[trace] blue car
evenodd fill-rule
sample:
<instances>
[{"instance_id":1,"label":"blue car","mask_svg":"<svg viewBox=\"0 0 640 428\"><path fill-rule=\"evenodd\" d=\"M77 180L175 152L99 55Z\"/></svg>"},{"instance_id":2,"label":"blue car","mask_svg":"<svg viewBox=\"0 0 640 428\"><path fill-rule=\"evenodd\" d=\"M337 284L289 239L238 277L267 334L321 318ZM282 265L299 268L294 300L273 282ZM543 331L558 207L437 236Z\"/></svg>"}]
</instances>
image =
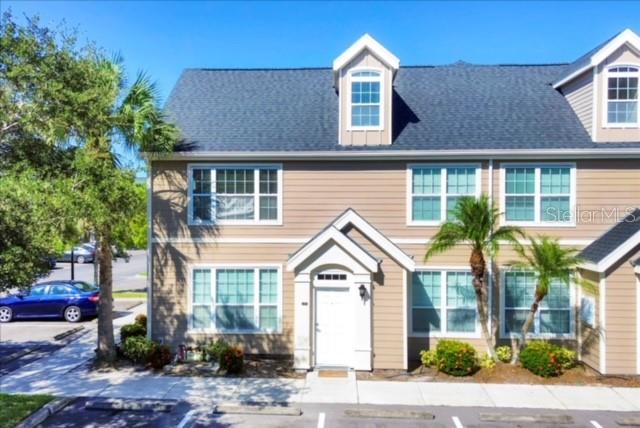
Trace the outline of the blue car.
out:
<instances>
[{"instance_id":1,"label":"blue car","mask_svg":"<svg viewBox=\"0 0 640 428\"><path fill-rule=\"evenodd\" d=\"M0 323L5 323L15 319L44 318L62 318L71 323L79 322L83 317L97 316L97 312L99 296L99 289L93 285L80 281L52 281L34 285L30 290L5 297L0 299Z\"/></svg>"}]
</instances>

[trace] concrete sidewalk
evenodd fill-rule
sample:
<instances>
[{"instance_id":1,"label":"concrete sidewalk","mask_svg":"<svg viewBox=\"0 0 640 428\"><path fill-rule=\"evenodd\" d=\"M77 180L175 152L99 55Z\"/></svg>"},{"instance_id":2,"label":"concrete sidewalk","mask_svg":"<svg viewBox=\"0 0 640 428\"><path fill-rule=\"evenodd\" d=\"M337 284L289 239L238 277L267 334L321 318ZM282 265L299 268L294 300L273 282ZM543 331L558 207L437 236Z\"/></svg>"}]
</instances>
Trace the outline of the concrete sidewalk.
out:
<instances>
[{"instance_id":1,"label":"concrete sidewalk","mask_svg":"<svg viewBox=\"0 0 640 428\"><path fill-rule=\"evenodd\" d=\"M52 356L49 360L49 369L44 372L40 369L46 362L42 362L29 372L25 371L0 378L0 391L8 393L46 393L61 396L91 396L129 398L176 399L202 405L252 403L337 403L427 406L492 407L619 411L640 411L640 389L624 388L559 386L418 382L356 381L353 372L346 378L318 378L317 373L309 373L305 379L209 378L171 377L145 371L125 370L115 373L101 374L91 373L68 362L69 356L65 354L65 358Z\"/></svg>"}]
</instances>

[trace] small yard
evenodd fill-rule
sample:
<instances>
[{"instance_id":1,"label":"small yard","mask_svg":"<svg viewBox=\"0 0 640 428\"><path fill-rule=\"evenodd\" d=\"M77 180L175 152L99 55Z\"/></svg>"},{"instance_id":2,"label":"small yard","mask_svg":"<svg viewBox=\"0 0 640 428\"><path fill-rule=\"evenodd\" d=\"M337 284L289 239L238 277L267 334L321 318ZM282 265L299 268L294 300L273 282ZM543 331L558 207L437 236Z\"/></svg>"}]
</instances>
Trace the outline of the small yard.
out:
<instances>
[{"instance_id":1,"label":"small yard","mask_svg":"<svg viewBox=\"0 0 640 428\"><path fill-rule=\"evenodd\" d=\"M147 299L147 293L145 292L127 291L117 291L113 292L113 298L116 299L143 299L141 300Z\"/></svg>"},{"instance_id":2,"label":"small yard","mask_svg":"<svg viewBox=\"0 0 640 428\"><path fill-rule=\"evenodd\" d=\"M54 397L47 395L13 395L0 393L0 428L13 428L23 419L53 399Z\"/></svg>"}]
</instances>

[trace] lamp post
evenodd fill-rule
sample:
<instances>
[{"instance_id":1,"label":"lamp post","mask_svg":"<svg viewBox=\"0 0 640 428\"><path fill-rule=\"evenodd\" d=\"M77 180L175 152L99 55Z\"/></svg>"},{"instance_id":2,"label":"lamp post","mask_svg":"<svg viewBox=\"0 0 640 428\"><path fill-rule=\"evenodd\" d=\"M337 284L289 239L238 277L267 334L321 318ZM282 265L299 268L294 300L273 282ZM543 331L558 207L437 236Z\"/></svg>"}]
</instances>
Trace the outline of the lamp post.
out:
<instances>
[{"instance_id":1,"label":"lamp post","mask_svg":"<svg viewBox=\"0 0 640 428\"><path fill-rule=\"evenodd\" d=\"M73 281L75 278L75 262L74 251L74 247L72 247L71 252L71 280Z\"/></svg>"}]
</instances>

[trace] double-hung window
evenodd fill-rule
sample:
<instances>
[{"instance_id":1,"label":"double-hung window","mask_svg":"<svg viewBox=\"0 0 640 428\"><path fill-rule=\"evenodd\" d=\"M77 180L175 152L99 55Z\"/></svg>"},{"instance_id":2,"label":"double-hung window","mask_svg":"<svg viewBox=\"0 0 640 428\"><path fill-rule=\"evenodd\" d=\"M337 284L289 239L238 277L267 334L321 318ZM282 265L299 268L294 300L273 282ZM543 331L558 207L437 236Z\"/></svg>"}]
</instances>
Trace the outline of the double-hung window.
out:
<instances>
[{"instance_id":1,"label":"double-hung window","mask_svg":"<svg viewBox=\"0 0 640 428\"><path fill-rule=\"evenodd\" d=\"M281 224L282 178L282 170L280 166L274 165L240 166L231 165L194 165L189 168L190 208L189 212L190 224Z\"/></svg>"},{"instance_id":2,"label":"double-hung window","mask_svg":"<svg viewBox=\"0 0 640 428\"><path fill-rule=\"evenodd\" d=\"M382 75L379 71L364 71L353 71L351 74L351 121L350 123L352 128L370 128L377 129L381 128L381 116L382 112L381 97Z\"/></svg>"},{"instance_id":3,"label":"double-hung window","mask_svg":"<svg viewBox=\"0 0 640 428\"><path fill-rule=\"evenodd\" d=\"M472 274L465 271L450 271L418 270L412 274L411 289L411 330L414 335L475 337L478 333L478 323L475 292L472 285Z\"/></svg>"},{"instance_id":4,"label":"double-hung window","mask_svg":"<svg viewBox=\"0 0 640 428\"><path fill-rule=\"evenodd\" d=\"M279 268L274 267L246 267L229 267L201 268L193 269L192 274L191 309L191 328L195 330L209 330L219 332L279 332L281 328L281 315L282 311L281 302L281 284Z\"/></svg>"},{"instance_id":5,"label":"double-hung window","mask_svg":"<svg viewBox=\"0 0 640 428\"><path fill-rule=\"evenodd\" d=\"M568 336L573 334L573 319L572 288L561 281L554 281L550 284L549 293L542 301L535 315L534 322L529 334L542 337ZM513 270L504 272L503 283L503 294L504 298L502 322L503 328L503 335L508 336L513 334L517 335L521 334L522 327L529 313L534 298L537 278L533 271Z\"/></svg>"},{"instance_id":6,"label":"double-hung window","mask_svg":"<svg viewBox=\"0 0 640 428\"><path fill-rule=\"evenodd\" d=\"M607 69L607 124L611 126L636 126L640 123L639 114L639 88L640 68L629 66L617 66Z\"/></svg>"},{"instance_id":7,"label":"double-hung window","mask_svg":"<svg viewBox=\"0 0 640 428\"><path fill-rule=\"evenodd\" d=\"M431 165L414 165L409 167L410 177L409 223L417 225L426 224L437 224L446 220L452 220L454 210L459 199L464 196L478 197L480 188L480 166L468 165L453 165L449 166Z\"/></svg>"},{"instance_id":8,"label":"double-hung window","mask_svg":"<svg viewBox=\"0 0 640 428\"><path fill-rule=\"evenodd\" d=\"M505 165L503 170L504 186L503 196L504 218L507 223L526 225L544 224L549 225L571 225L574 220L573 209L575 205L575 165L544 165L540 166L524 165Z\"/></svg>"}]
</instances>

